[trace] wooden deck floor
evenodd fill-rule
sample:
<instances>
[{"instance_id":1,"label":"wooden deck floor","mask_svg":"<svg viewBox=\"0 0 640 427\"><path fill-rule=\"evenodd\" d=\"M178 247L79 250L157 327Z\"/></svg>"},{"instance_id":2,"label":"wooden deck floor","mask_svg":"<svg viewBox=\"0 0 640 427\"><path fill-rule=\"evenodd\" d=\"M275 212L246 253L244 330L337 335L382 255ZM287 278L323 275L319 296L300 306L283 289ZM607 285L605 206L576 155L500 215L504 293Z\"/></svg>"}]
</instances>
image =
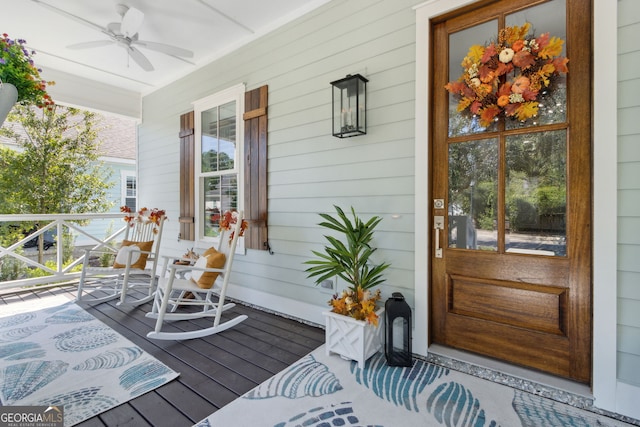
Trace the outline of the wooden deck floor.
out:
<instances>
[{"instance_id":1,"label":"wooden deck floor","mask_svg":"<svg viewBox=\"0 0 640 427\"><path fill-rule=\"evenodd\" d=\"M181 341L162 341L150 340L145 336L153 327L155 321L144 316L150 309L150 303L136 308L116 306L115 301L96 305L80 304L91 314L179 373L178 379L77 425L83 427L106 426L140 426L171 427L191 426L277 373L324 343L324 330L242 305L238 305L229 311L229 315L246 314L248 319L231 329L220 334L200 339ZM70 287L0 295L0 306L14 302L63 294L73 300L75 288ZM187 330L206 320L174 322L174 327Z\"/></svg>"}]
</instances>

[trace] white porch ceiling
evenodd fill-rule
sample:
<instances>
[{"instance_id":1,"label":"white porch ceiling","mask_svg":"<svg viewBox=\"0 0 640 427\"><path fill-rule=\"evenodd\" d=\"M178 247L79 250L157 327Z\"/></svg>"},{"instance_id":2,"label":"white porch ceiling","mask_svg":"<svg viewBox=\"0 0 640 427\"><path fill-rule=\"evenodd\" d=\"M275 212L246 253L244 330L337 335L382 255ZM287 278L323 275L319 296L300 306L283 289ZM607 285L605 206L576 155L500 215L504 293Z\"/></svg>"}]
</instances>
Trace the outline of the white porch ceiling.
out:
<instances>
[{"instance_id":1,"label":"white porch ceiling","mask_svg":"<svg viewBox=\"0 0 640 427\"><path fill-rule=\"evenodd\" d=\"M29 48L36 51L35 60L37 66L43 70L42 77L47 80L61 72L143 95L159 88L188 74L198 68L329 1L327 0L0 0L0 33L6 33L13 39L25 39ZM69 49L72 44L110 39L92 25L80 21L85 20L104 28L111 22L121 22L122 18L117 12L119 4L138 9L145 15L138 32L140 40L170 45L193 51L193 57L181 59L138 46L154 67L154 71L145 71L127 55L125 48L114 44L86 49ZM81 19L76 19L67 14L73 14Z\"/></svg>"}]
</instances>

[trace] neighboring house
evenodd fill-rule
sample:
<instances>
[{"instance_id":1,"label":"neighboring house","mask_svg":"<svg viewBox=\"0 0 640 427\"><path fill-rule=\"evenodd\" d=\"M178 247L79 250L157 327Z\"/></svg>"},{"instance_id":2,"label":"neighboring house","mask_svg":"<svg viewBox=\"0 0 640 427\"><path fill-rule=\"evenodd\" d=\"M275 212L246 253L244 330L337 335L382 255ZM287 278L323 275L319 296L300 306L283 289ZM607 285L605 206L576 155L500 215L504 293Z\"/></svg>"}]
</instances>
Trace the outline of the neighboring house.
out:
<instances>
[{"instance_id":1,"label":"neighboring house","mask_svg":"<svg viewBox=\"0 0 640 427\"><path fill-rule=\"evenodd\" d=\"M582 165L587 171L587 179L580 179L582 204L571 202L571 213L580 213L579 227L569 229L568 252L582 251L582 262L560 272L556 280L581 280L579 288L556 287L538 307L558 314L555 325L542 315L539 330L558 335L558 342L566 342L565 326L577 327L570 339L582 345L579 370L589 375L576 383L542 375L431 343L441 328L434 320L434 271L441 262L431 257L435 244L432 216L440 204L430 198L435 184L448 181L431 162L435 124L432 119L442 105L433 103L445 89L432 85L433 70L430 58L449 43L447 37L436 39L431 28L462 15L468 28L484 16L457 11L475 3L470 0L400 0L375 2L334 0L179 80L142 97L142 116L138 132L139 192L141 205L166 209L168 216L162 247L164 253L183 253L187 248L211 246L207 225L213 208L232 205L245 209L257 228L267 227L269 252L252 243L244 256L235 257L230 296L291 316L320 323L328 295L306 278L304 263L323 243L317 212L332 212L332 205L353 206L361 216L379 215L384 217L375 238L377 257L391 263L383 290L385 299L394 291L403 292L414 312L413 351L419 354L440 353L553 384L595 397L595 407L640 419L640 148L640 50L636 41L640 35L640 2L633 0L570 0L569 23L586 14L586 25L568 29L569 84L570 108L578 108L589 117L568 123L591 152ZM253 116L260 106L243 106L245 90L249 92L268 85L268 125L267 184L262 194L268 205L265 225L244 202L243 189L254 189L249 166L245 166L243 112ZM339 140L331 135L331 82L356 72L369 79L367 98L367 135ZM231 152L223 144L233 138L239 143L233 163L211 169L212 159L196 159L194 172L181 175L180 151L194 136L188 129L195 128L196 150L200 149L199 135L219 154ZM543 287L525 281L528 274L534 277L537 259L544 263L543 272L555 271L546 258L519 253L502 257L517 278L525 278L520 287L512 284L513 293L539 292ZM561 357L551 351L539 357L535 345L514 347L514 352L535 354L532 365ZM499 304L508 304L511 293L496 301L496 310L478 313L478 317L519 316L518 310L502 314ZM562 310L580 298L580 317L563 318ZM189 191L189 175L195 180L195 212L187 213ZM487 7L499 3L525 8L535 2L515 0L508 2L479 2ZM193 217L195 237L185 239L184 227ZM470 280L458 289L484 291L477 281ZM471 336L472 319L456 327ZM473 311L475 300L462 309L451 307L460 313ZM586 47L577 49L581 31L585 32ZM574 164L570 178L584 169ZM506 282L502 279L490 283L498 289ZM504 219L497 219L498 227L507 227ZM461 281L453 276L450 290ZM195 127L188 114L195 109ZM210 127L200 126L203 116Z\"/></svg>"},{"instance_id":2,"label":"neighboring house","mask_svg":"<svg viewBox=\"0 0 640 427\"><path fill-rule=\"evenodd\" d=\"M108 197L114 204L109 212L120 212L120 207L127 204L134 212L137 208L138 188L137 190L136 152L137 124L135 120L125 117L104 113L101 117L101 130L97 136L102 143L101 148L101 158L105 167L112 170L111 179L114 185L109 192ZM114 231L123 225L123 221L103 220L97 220L85 229L88 233L99 238L104 238L109 230ZM94 242L82 235L78 235L76 242L78 246L89 245Z\"/></svg>"},{"instance_id":3,"label":"neighboring house","mask_svg":"<svg viewBox=\"0 0 640 427\"><path fill-rule=\"evenodd\" d=\"M104 163L104 168L111 172L111 178L113 185L108 194L108 198L112 201L113 205L109 212L120 212L120 206L126 205L137 210L137 182L136 159L136 142L137 132L135 119L109 114L99 114L99 125L98 140L102 143L100 149L101 154L100 158ZM99 220L84 228L88 233L99 238L103 238L111 227L114 231L122 223L111 220ZM95 243L80 233L75 241L77 245L86 245ZM0 137L0 144L9 147L16 148L14 141L4 137ZM11 126L11 122L5 121L4 126Z\"/></svg>"}]
</instances>

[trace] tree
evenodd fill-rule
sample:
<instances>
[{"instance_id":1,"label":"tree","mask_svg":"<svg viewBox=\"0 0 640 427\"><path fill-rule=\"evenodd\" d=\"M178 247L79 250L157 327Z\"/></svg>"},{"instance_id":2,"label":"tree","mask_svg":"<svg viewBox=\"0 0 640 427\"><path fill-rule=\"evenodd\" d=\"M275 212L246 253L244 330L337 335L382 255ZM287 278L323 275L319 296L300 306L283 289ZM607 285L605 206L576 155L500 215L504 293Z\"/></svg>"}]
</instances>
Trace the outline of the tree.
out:
<instances>
[{"instance_id":1,"label":"tree","mask_svg":"<svg viewBox=\"0 0 640 427\"><path fill-rule=\"evenodd\" d=\"M0 198L0 212L7 214L45 214L101 212L107 211L111 207L111 203L107 198L107 192L113 185L109 180L112 171L105 170L103 162L99 161L99 149L100 143L97 139L97 118L95 113L56 105L49 108L38 109L22 106L16 106L8 118L8 122L15 122L21 125L23 132L16 127L0 129L0 134L14 140L21 149L12 156L3 149L0 163L4 166L0 172L0 182L3 194Z\"/></svg>"},{"instance_id":2,"label":"tree","mask_svg":"<svg viewBox=\"0 0 640 427\"><path fill-rule=\"evenodd\" d=\"M105 169L103 162L99 160L100 142L97 138L98 117L95 113L57 105L40 109L17 105L8 117L7 121L16 125L0 127L0 134L15 141L18 147L17 151L6 148L0 149L0 214L45 214L106 212L113 204L107 199L108 191L113 185L110 179L112 171Z\"/></svg>"}]
</instances>

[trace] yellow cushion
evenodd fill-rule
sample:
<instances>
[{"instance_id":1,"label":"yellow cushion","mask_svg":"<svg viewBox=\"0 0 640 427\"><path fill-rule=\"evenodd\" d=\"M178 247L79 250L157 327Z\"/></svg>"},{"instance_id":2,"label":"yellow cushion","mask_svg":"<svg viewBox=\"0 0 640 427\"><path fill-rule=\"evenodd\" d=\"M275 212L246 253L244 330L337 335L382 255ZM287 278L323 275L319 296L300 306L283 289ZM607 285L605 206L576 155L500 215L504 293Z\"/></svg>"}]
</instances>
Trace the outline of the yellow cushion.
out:
<instances>
[{"instance_id":1,"label":"yellow cushion","mask_svg":"<svg viewBox=\"0 0 640 427\"><path fill-rule=\"evenodd\" d=\"M223 268L225 264L226 258L225 254L219 252L213 248L210 248L200 257L194 266L198 268ZM191 280L201 288L204 289L208 289L212 287L219 274L218 272L206 272L199 270L192 270Z\"/></svg>"},{"instance_id":2,"label":"yellow cushion","mask_svg":"<svg viewBox=\"0 0 640 427\"><path fill-rule=\"evenodd\" d=\"M125 268L128 257L130 252L133 252L131 256L131 268L141 269L145 269L148 253L143 253L150 251L154 241L142 242L134 242L126 240L123 240L113 265L114 268Z\"/></svg>"}]
</instances>

